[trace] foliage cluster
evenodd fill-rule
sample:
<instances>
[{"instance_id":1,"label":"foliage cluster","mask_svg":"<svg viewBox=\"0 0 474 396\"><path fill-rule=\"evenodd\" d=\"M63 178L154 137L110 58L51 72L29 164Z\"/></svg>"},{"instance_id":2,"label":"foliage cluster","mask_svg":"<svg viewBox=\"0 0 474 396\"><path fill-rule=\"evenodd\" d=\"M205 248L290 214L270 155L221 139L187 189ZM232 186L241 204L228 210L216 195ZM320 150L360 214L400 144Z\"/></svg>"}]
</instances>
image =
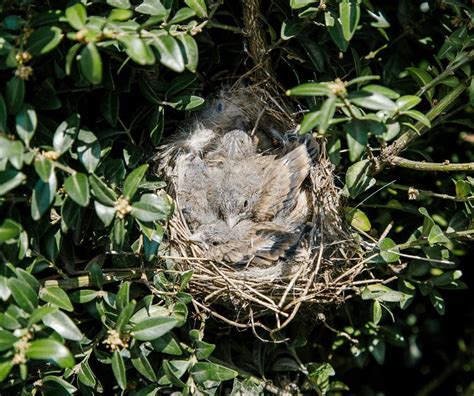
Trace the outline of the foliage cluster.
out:
<instances>
[{"instance_id":1,"label":"foliage cluster","mask_svg":"<svg viewBox=\"0 0 474 396\"><path fill-rule=\"evenodd\" d=\"M466 173L474 169L472 122L474 87L472 76L474 11L469 1L383 2L364 0L263 0L259 19L266 38L271 73L304 110L298 130L324 139L347 203L346 218L370 253L364 264L375 281L370 286L351 290L356 295L343 312L329 313L318 326L330 331L318 335L299 325L278 336L282 344L241 343L249 334L220 337L217 323L194 311L187 285L192 274L173 271L173 259L161 256L159 248L174 204L147 166L164 133L172 133L189 112L205 107L204 97L219 89L222 79L244 74L253 66L246 53L248 34L241 8L260 3L193 0L95 0L91 1L5 0L0 5L0 386L1 394L120 394L150 395L176 391L186 394L216 394L226 388L235 395L263 392L339 392L352 387L350 370L388 362L387 349L398 347L407 352L407 367L423 360L416 333L425 327L415 316L432 308L445 315L444 289L465 289L459 264L469 253L465 243L473 234L474 179ZM456 370L474 371L473 355L468 346L474 339L459 335ZM472 383L461 377L458 388L467 394Z\"/></svg>"}]
</instances>

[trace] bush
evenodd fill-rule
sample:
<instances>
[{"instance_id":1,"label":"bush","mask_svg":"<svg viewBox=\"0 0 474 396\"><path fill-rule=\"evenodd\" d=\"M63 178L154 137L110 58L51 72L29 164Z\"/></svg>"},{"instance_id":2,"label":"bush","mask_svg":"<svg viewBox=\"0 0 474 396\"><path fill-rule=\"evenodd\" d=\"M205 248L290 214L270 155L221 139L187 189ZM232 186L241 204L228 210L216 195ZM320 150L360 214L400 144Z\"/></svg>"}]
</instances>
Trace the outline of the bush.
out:
<instances>
[{"instance_id":1,"label":"bush","mask_svg":"<svg viewBox=\"0 0 474 396\"><path fill-rule=\"evenodd\" d=\"M372 374L382 364L388 379L392 370L425 367L424 377L415 384L420 394L441 391L468 394L473 388L472 326L454 333L457 345L442 341L448 323L431 313L445 314L445 290L466 288L461 271L473 233L473 193L472 114L474 107L472 7L469 1L398 2L287 0L227 2L198 0L90 1L5 0L0 6L0 252L2 267L0 278L0 387L2 394L127 393L141 395L181 392L185 394L256 394L260 392L341 392L349 387L356 393L391 390L374 376L361 385L355 374L359 367ZM353 298L341 308L315 318L298 318L292 327L275 335L271 345L250 334L227 329L231 337L221 337L221 324L197 309L187 288L192 272L174 272L172 259L164 258L160 248L174 204L148 166L163 135L172 135L181 121L206 105L205 98L235 76L245 75L253 66L249 55L257 66L256 79L272 76L304 110L298 130L324 140L347 203L345 217L357 238L369 251L364 267L371 281L352 288ZM439 366L430 347L441 346L455 363L436 381L434 368ZM406 353L405 362L394 362L387 351Z\"/></svg>"}]
</instances>

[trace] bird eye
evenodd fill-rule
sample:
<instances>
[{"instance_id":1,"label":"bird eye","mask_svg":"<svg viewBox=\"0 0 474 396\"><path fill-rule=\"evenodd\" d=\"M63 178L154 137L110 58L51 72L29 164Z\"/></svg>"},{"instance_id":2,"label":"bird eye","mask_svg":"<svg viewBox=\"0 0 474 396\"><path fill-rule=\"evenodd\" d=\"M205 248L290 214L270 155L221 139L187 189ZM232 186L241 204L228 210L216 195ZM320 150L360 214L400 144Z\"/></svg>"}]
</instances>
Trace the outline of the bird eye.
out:
<instances>
[{"instance_id":1,"label":"bird eye","mask_svg":"<svg viewBox=\"0 0 474 396\"><path fill-rule=\"evenodd\" d=\"M243 204L243 207L246 208L247 208L249 203L248 204L248 200L245 200Z\"/></svg>"},{"instance_id":2,"label":"bird eye","mask_svg":"<svg viewBox=\"0 0 474 396\"><path fill-rule=\"evenodd\" d=\"M213 241L212 244L213 246L217 246L218 244L218 242L217 241Z\"/></svg>"}]
</instances>

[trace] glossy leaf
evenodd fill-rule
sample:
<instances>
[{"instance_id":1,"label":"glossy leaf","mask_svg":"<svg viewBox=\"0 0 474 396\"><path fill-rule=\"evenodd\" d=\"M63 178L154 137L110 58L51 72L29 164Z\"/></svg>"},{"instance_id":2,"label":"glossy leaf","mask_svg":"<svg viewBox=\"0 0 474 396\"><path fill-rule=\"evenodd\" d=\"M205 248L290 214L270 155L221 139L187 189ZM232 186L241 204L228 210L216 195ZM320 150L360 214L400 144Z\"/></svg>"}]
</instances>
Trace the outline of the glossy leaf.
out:
<instances>
[{"instance_id":1,"label":"glossy leaf","mask_svg":"<svg viewBox=\"0 0 474 396\"><path fill-rule=\"evenodd\" d=\"M145 164L135 169L129 174L125 180L123 188L123 194L126 199L129 200L134 196L137 190L139 185L143 179L148 169L148 165Z\"/></svg>"},{"instance_id":2,"label":"glossy leaf","mask_svg":"<svg viewBox=\"0 0 474 396\"><path fill-rule=\"evenodd\" d=\"M73 312L73 307L68 295L64 290L59 287L44 287L40 289L39 298L44 301L70 312Z\"/></svg>"},{"instance_id":3,"label":"glossy leaf","mask_svg":"<svg viewBox=\"0 0 474 396\"><path fill-rule=\"evenodd\" d=\"M61 29L56 26L45 26L39 28L32 33L28 40L26 45L26 49L34 56L41 55L45 54L51 51L57 47L62 39L63 35Z\"/></svg>"},{"instance_id":4,"label":"glossy leaf","mask_svg":"<svg viewBox=\"0 0 474 396\"><path fill-rule=\"evenodd\" d=\"M91 84L96 85L102 83L103 73L103 69L102 60L99 52L96 46L93 42L91 42L85 46L80 53L79 58L79 64L80 70L83 75Z\"/></svg>"},{"instance_id":5,"label":"glossy leaf","mask_svg":"<svg viewBox=\"0 0 474 396\"><path fill-rule=\"evenodd\" d=\"M184 71L185 67L184 59L178 42L174 37L166 35L156 35L151 43L156 47L160 56L159 58L161 63L172 70L178 72Z\"/></svg>"},{"instance_id":6,"label":"glossy leaf","mask_svg":"<svg viewBox=\"0 0 474 396\"><path fill-rule=\"evenodd\" d=\"M199 383L203 383L206 381L226 381L231 379L237 377L238 372L218 364L202 362L197 362L199 363L194 364L190 371L191 374L195 381Z\"/></svg>"},{"instance_id":7,"label":"glossy leaf","mask_svg":"<svg viewBox=\"0 0 474 396\"><path fill-rule=\"evenodd\" d=\"M8 218L4 220L0 226L0 244L12 239L16 239L19 235L22 229L21 225L15 221Z\"/></svg>"},{"instance_id":8,"label":"glossy leaf","mask_svg":"<svg viewBox=\"0 0 474 396\"><path fill-rule=\"evenodd\" d=\"M24 81L16 76L14 76L6 83L5 90L5 101L9 114L17 114L22 107L25 95L25 85Z\"/></svg>"},{"instance_id":9,"label":"glossy leaf","mask_svg":"<svg viewBox=\"0 0 474 396\"><path fill-rule=\"evenodd\" d=\"M53 146L56 152L63 154L71 147L75 140L78 131L80 120L80 116L77 114L73 114L60 124L56 130L53 137Z\"/></svg>"},{"instance_id":10,"label":"glossy leaf","mask_svg":"<svg viewBox=\"0 0 474 396\"><path fill-rule=\"evenodd\" d=\"M83 336L81 332L71 319L63 312L58 310L47 315L42 318L43 323L54 330L64 338L70 340L74 341L78 341L82 340Z\"/></svg>"},{"instance_id":11,"label":"glossy leaf","mask_svg":"<svg viewBox=\"0 0 474 396\"><path fill-rule=\"evenodd\" d=\"M35 132L38 122L36 113L32 106L28 104L24 104L19 111L16 116L16 130L18 134L25 144L28 147L31 140Z\"/></svg>"},{"instance_id":12,"label":"glossy leaf","mask_svg":"<svg viewBox=\"0 0 474 396\"><path fill-rule=\"evenodd\" d=\"M41 179L37 182L32 195L31 211L31 215L34 220L38 220L46 211L49 207L53 201L57 188L57 180L54 172L52 172L47 182L42 181Z\"/></svg>"},{"instance_id":13,"label":"glossy leaf","mask_svg":"<svg viewBox=\"0 0 474 396\"><path fill-rule=\"evenodd\" d=\"M127 385L127 381L124 361L118 350L115 350L112 356L112 369L114 376L117 381L117 382L121 389L126 389Z\"/></svg>"},{"instance_id":14,"label":"glossy leaf","mask_svg":"<svg viewBox=\"0 0 474 396\"><path fill-rule=\"evenodd\" d=\"M77 172L67 178L64 183L64 188L69 197L75 202L79 205L84 207L88 206L90 197L89 184L87 176L85 174Z\"/></svg>"},{"instance_id":15,"label":"glossy leaf","mask_svg":"<svg viewBox=\"0 0 474 396\"><path fill-rule=\"evenodd\" d=\"M82 3L77 3L72 6L68 7L65 12L65 15L70 25L77 30L83 29L87 19L87 13L86 9Z\"/></svg>"},{"instance_id":16,"label":"glossy leaf","mask_svg":"<svg viewBox=\"0 0 474 396\"><path fill-rule=\"evenodd\" d=\"M200 18L204 18L207 17L207 11L206 4L204 0L184 0L187 5L196 12L196 13Z\"/></svg>"},{"instance_id":17,"label":"glossy leaf","mask_svg":"<svg viewBox=\"0 0 474 396\"><path fill-rule=\"evenodd\" d=\"M77 151L79 159L82 164L90 174L94 171L99 163L101 154L101 147L99 142L96 136L90 131L86 129L81 128L78 133L76 141Z\"/></svg>"},{"instance_id":18,"label":"glossy leaf","mask_svg":"<svg viewBox=\"0 0 474 396\"><path fill-rule=\"evenodd\" d=\"M13 298L20 308L31 314L38 304L38 297L36 292L27 282L15 278L11 278L8 282L8 286L11 291Z\"/></svg>"},{"instance_id":19,"label":"glossy leaf","mask_svg":"<svg viewBox=\"0 0 474 396\"><path fill-rule=\"evenodd\" d=\"M26 179L26 175L18 170L13 169L0 172L0 196L4 195L8 192L14 189L23 183Z\"/></svg>"},{"instance_id":20,"label":"glossy leaf","mask_svg":"<svg viewBox=\"0 0 474 396\"><path fill-rule=\"evenodd\" d=\"M70 351L63 345L57 341L52 339L40 339L32 342L26 352L26 356L31 359L48 360L52 361L62 368L72 368L74 364L74 359Z\"/></svg>"},{"instance_id":21,"label":"glossy leaf","mask_svg":"<svg viewBox=\"0 0 474 396\"><path fill-rule=\"evenodd\" d=\"M132 329L132 334L135 339L142 341L150 341L162 336L167 333L178 324L178 320L172 317L150 317L152 318L145 319L135 325Z\"/></svg>"},{"instance_id":22,"label":"glossy leaf","mask_svg":"<svg viewBox=\"0 0 474 396\"><path fill-rule=\"evenodd\" d=\"M97 200L104 205L113 207L118 198L117 194L109 187L107 186L105 182L94 174L90 174L89 179L90 185L92 189L92 193Z\"/></svg>"}]
</instances>

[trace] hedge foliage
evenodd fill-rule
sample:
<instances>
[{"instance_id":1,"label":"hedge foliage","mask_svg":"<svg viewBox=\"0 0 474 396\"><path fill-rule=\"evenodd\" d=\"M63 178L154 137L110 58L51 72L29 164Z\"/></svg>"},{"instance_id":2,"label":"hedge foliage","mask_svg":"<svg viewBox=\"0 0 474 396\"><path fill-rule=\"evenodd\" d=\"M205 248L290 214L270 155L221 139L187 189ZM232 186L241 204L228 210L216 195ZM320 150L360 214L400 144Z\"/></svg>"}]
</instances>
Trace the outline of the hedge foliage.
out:
<instances>
[{"instance_id":1,"label":"hedge foliage","mask_svg":"<svg viewBox=\"0 0 474 396\"><path fill-rule=\"evenodd\" d=\"M264 2L260 19L268 41L268 54L275 77L306 110L297 131L324 137L348 206L346 218L372 251L365 264L375 279L393 279L356 290L356 301L345 308L351 317L334 315L333 332L325 336L324 352L305 359L298 356L302 345L321 342L307 331L278 335L286 344L271 346L254 341L253 358L243 357L247 345L233 332L233 341L216 336L216 323L201 315L195 315L186 286L192 274L174 272L172 259L160 259L160 245L174 204L148 166L164 133L171 134L185 117L206 106L205 97L219 90L225 80L252 68L245 43L248 35L240 16L247 2L191 0L98 0L88 1L6 0L0 6L0 313L0 394L120 394L151 395L178 391L184 394L216 394L226 388L235 395L263 392L268 377L288 391L336 392L351 386L333 379L348 369L385 361L388 347L410 347L406 336L414 327L400 322L414 301L429 302L440 315L445 313L444 289L465 289L459 264L468 252L464 242L472 236L474 190L472 142L472 113L474 109L474 83L472 77L474 11L469 1L377 2L354 0L276 0ZM212 339L219 342L219 354L214 353Z\"/></svg>"}]
</instances>

